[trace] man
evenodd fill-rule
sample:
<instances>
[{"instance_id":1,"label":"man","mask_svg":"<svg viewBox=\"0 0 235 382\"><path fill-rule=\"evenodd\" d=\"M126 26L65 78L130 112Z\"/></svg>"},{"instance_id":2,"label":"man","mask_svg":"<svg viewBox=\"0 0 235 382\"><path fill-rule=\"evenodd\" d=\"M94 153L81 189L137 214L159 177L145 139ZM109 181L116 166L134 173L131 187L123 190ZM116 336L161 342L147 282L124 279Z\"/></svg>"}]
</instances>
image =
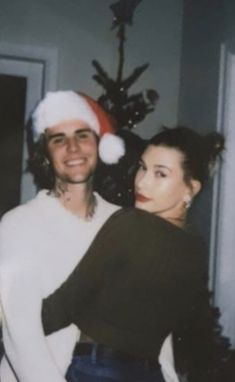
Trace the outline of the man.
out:
<instances>
[{"instance_id":1,"label":"man","mask_svg":"<svg viewBox=\"0 0 235 382\"><path fill-rule=\"evenodd\" d=\"M64 376L71 359L73 349L79 335L77 328L72 325L47 337L44 336L41 320L41 301L59 287L72 271L85 253L99 229L107 219L118 207L103 200L98 194L93 192L93 177L97 163L98 151L101 158L108 163L115 163L124 153L124 146L121 139L112 135L112 125L108 117L95 101L84 95L69 91L49 92L33 113L33 134L37 148L32 163L41 162L34 167L44 171L51 183L51 190L41 190L37 196L26 204L16 208L4 215L0 228L0 287L5 355L1 363L0 376L1 382L65 382Z\"/></svg>"}]
</instances>

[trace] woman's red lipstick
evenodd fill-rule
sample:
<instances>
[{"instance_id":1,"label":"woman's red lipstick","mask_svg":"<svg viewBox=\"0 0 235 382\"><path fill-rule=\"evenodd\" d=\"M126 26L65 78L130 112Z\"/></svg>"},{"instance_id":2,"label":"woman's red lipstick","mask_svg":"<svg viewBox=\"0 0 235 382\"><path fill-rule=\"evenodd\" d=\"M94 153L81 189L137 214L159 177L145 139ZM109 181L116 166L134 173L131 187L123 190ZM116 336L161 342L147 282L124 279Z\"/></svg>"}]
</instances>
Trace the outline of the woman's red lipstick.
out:
<instances>
[{"instance_id":1,"label":"woman's red lipstick","mask_svg":"<svg viewBox=\"0 0 235 382\"><path fill-rule=\"evenodd\" d=\"M148 198L141 194L137 193L135 195L135 200L141 202L147 202L151 200L152 199Z\"/></svg>"}]
</instances>

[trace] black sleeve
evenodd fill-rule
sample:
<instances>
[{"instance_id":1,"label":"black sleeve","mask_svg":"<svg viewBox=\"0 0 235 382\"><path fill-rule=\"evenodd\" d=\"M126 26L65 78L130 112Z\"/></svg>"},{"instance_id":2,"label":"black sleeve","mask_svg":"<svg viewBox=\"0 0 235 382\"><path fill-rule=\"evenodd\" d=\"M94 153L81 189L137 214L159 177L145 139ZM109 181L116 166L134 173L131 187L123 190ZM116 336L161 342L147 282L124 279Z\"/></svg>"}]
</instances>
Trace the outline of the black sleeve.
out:
<instances>
[{"instance_id":1,"label":"black sleeve","mask_svg":"<svg viewBox=\"0 0 235 382\"><path fill-rule=\"evenodd\" d=\"M83 290L80 284L84 284L85 280L82 280L82 277L77 278L77 274L79 271L79 264L73 272L68 278L55 292L45 299L43 300L42 313L42 320L45 334L47 335L53 332L63 328L73 323L75 311L78 310L80 303L84 297L81 291L87 289L85 285Z\"/></svg>"},{"instance_id":2,"label":"black sleeve","mask_svg":"<svg viewBox=\"0 0 235 382\"><path fill-rule=\"evenodd\" d=\"M183 322L181 322L177 330L173 334L173 339L175 354L175 359L177 370L182 374L187 375L187 382L220 382L224 380L230 381L225 371L229 362L231 357L229 340L222 335L222 329L219 323L220 312L218 308L214 307L211 302L211 294L208 290L206 281L204 287L191 306L191 310Z\"/></svg>"},{"instance_id":3,"label":"black sleeve","mask_svg":"<svg viewBox=\"0 0 235 382\"><path fill-rule=\"evenodd\" d=\"M115 232L112 228L115 221L121 217L122 220L122 210L118 210L108 219L96 236L93 242L88 250L74 270L59 288L52 294L43 300L42 311L42 319L44 331L46 335L50 334L71 324L71 323L75 323L80 311L85 304L89 304L89 299L94 297L98 289L99 284L105 276L104 273L107 273L110 266L107 262L112 261L110 256L106 256L107 252L120 240L118 236L115 241ZM94 260L94 255L98 261Z\"/></svg>"}]
</instances>

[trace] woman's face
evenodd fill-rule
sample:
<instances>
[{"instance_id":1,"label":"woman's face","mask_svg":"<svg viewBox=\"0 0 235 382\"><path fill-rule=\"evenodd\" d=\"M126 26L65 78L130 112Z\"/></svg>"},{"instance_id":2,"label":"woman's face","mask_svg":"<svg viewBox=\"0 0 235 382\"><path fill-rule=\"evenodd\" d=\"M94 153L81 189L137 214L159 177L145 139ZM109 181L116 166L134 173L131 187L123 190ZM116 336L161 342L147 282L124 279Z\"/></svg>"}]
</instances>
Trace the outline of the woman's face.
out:
<instances>
[{"instance_id":1,"label":"woman's face","mask_svg":"<svg viewBox=\"0 0 235 382\"><path fill-rule=\"evenodd\" d=\"M166 219L181 219L185 214L185 203L192 199L192 188L184 182L184 173L182 168L183 154L175 148L160 146L149 145L142 155L137 173L135 179L135 207L158 215Z\"/></svg>"}]
</instances>

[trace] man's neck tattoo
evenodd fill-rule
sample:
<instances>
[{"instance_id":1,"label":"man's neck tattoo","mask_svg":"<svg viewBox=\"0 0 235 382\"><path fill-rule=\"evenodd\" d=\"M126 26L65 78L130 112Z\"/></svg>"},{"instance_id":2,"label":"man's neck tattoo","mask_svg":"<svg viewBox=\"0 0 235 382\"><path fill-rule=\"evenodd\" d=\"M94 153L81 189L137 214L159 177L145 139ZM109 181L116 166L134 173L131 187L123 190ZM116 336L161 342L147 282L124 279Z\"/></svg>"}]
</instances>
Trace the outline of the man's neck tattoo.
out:
<instances>
[{"instance_id":1,"label":"man's neck tattoo","mask_svg":"<svg viewBox=\"0 0 235 382\"><path fill-rule=\"evenodd\" d=\"M96 196L92 193L90 202L88 204L87 212L86 216L86 220L90 221L93 218L96 211L97 205L97 200Z\"/></svg>"},{"instance_id":2,"label":"man's neck tattoo","mask_svg":"<svg viewBox=\"0 0 235 382\"><path fill-rule=\"evenodd\" d=\"M62 182L56 185L58 186L50 191L49 190L49 194L59 199L60 198L67 202L71 201L71 196L69 192L68 191L68 187L66 183L62 183ZM97 199L94 193L92 193L89 198L87 205L87 209L85 217L85 220L90 221L94 216L98 204Z\"/></svg>"}]
</instances>

